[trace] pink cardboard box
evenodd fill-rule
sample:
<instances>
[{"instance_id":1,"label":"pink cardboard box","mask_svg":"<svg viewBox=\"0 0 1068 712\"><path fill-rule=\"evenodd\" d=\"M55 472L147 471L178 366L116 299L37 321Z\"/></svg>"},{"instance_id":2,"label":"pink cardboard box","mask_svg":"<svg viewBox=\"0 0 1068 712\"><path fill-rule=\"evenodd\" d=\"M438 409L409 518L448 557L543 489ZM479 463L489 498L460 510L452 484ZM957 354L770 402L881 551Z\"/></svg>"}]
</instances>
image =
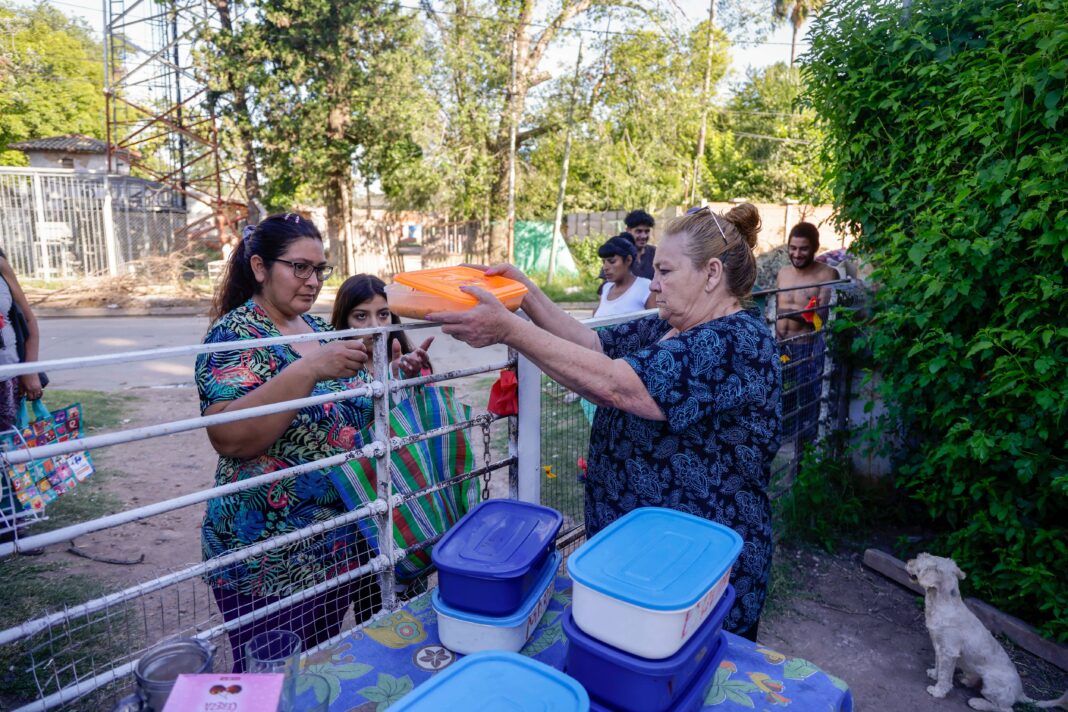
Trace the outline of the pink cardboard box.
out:
<instances>
[{"instance_id":1,"label":"pink cardboard box","mask_svg":"<svg viewBox=\"0 0 1068 712\"><path fill-rule=\"evenodd\" d=\"M280 702L285 675L273 674L183 674L178 677L162 712L275 712Z\"/></svg>"}]
</instances>

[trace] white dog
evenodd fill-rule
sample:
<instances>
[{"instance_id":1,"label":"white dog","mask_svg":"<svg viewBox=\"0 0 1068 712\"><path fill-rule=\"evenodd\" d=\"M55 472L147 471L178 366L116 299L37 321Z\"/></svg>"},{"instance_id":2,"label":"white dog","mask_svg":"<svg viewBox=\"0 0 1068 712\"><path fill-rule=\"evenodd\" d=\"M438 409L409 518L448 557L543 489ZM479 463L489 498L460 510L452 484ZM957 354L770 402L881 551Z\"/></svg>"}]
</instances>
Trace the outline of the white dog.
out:
<instances>
[{"instance_id":1,"label":"white dog","mask_svg":"<svg viewBox=\"0 0 1068 712\"><path fill-rule=\"evenodd\" d=\"M952 687L954 671L958 666L962 672L962 684L971 687L981 686L982 697L974 697L967 702L973 709L991 712L1011 712L1015 703L1033 703L1042 708L1060 707L1068 711L1068 691L1057 700L1035 702L1026 696L1018 672L1004 649L963 602L959 594L958 580L966 577L953 560L923 553L906 563L906 570L925 589L925 619L935 651L935 667L926 671L935 684L927 687L928 694L942 699Z\"/></svg>"}]
</instances>

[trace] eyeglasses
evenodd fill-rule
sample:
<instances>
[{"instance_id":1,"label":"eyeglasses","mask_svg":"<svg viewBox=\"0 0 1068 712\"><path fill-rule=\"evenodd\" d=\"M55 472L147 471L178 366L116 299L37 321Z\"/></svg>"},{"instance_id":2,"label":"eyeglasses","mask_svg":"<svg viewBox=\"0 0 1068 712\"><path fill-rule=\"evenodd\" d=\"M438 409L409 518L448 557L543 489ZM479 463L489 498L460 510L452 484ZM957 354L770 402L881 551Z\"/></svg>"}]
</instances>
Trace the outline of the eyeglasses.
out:
<instances>
[{"instance_id":1,"label":"eyeglasses","mask_svg":"<svg viewBox=\"0 0 1068 712\"><path fill-rule=\"evenodd\" d=\"M330 277L334 269L332 265L325 265L317 266L304 262L295 262L279 258L274 261L287 264L291 266L293 270L294 276L298 279L306 280L314 272L318 280L322 282Z\"/></svg>"}]
</instances>

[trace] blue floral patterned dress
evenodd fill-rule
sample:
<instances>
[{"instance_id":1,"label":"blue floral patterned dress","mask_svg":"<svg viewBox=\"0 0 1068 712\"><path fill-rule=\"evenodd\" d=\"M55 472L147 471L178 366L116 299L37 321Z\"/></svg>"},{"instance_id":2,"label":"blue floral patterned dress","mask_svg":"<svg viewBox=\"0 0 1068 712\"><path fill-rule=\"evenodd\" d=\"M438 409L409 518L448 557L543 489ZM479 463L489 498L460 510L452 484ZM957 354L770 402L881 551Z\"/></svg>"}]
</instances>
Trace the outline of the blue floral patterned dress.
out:
<instances>
[{"instance_id":1,"label":"blue floral patterned dress","mask_svg":"<svg viewBox=\"0 0 1068 712\"><path fill-rule=\"evenodd\" d=\"M205 559L219 556L288 532L339 516L347 511L340 494L323 471L315 471L209 501L202 527L202 546ZM325 534L272 550L211 574L210 585L255 596L289 595L359 565L366 556L366 547L354 526L336 528ZM367 397L302 408L286 432L261 456L245 460L220 456L215 477L216 486L238 481L343 452L357 444L358 432L373 418L373 404ZM199 355L196 362L196 380L200 395L202 412L215 403L236 400L257 388L301 357L290 346L284 345ZM226 342L280 336L275 325L260 307L250 300L215 322L204 343ZM359 378L318 382L311 395L323 395L364 385ZM331 328L318 317L303 315L314 331L327 331Z\"/></svg>"},{"instance_id":2,"label":"blue floral patterned dress","mask_svg":"<svg viewBox=\"0 0 1068 712\"><path fill-rule=\"evenodd\" d=\"M742 311L704 323L661 342L671 326L653 315L599 331L603 352L613 359L623 358L631 365L668 420L652 421L609 407L598 407L592 428L586 485L585 520L587 535L595 534L623 514L642 506L666 507L704 517L734 528L745 543L731 576L738 600L725 625L729 631L747 631L758 621L765 599L772 554L771 510L767 492L771 462L779 446L781 425L781 379L779 355L772 334L755 312Z\"/></svg>"}]
</instances>

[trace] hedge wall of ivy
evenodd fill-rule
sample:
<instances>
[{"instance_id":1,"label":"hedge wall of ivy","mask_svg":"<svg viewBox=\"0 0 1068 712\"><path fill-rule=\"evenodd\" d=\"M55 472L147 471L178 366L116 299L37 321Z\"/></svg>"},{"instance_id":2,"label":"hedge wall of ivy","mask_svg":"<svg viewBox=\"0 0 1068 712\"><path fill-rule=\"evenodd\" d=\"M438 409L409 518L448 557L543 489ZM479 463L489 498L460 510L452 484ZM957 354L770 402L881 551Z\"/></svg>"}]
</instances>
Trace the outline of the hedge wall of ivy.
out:
<instances>
[{"instance_id":1,"label":"hedge wall of ivy","mask_svg":"<svg viewBox=\"0 0 1068 712\"><path fill-rule=\"evenodd\" d=\"M877 267L874 317L865 327L875 367L882 371L894 421L904 445L897 480L946 531L939 553L953 556L969 576L964 585L979 596L1042 627L1047 636L1068 641L1068 428L1068 293L1065 286L1068 251L1068 0L969 1L915 0L907 16L900 3L846 0L828 5L814 25L812 46L804 60L812 102L826 122L829 177L842 221L860 230L859 245Z\"/></svg>"}]
</instances>

